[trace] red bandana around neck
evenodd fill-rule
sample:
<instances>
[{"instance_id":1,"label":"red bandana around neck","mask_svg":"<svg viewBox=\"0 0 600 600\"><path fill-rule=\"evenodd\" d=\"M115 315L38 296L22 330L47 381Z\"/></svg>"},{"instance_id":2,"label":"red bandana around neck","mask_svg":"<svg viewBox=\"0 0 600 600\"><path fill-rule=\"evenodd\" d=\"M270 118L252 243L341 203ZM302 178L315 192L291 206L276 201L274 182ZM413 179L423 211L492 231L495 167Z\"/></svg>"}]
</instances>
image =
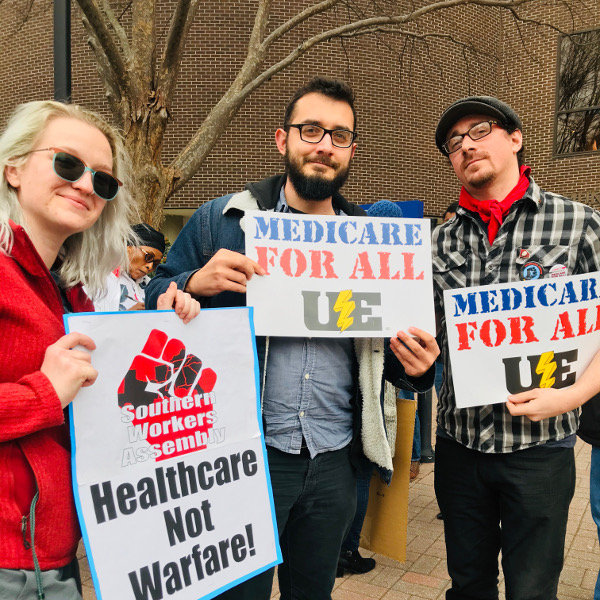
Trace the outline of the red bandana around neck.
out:
<instances>
[{"instance_id":1,"label":"red bandana around neck","mask_svg":"<svg viewBox=\"0 0 600 600\"><path fill-rule=\"evenodd\" d=\"M463 186L461 189L459 200L459 206L471 211L477 212L485 223L488 224L488 237L490 244L492 244L505 217L513 203L517 200L521 199L528 188L529 184L530 167L524 165L520 167L520 177L518 183L503 200L499 201L494 199L485 201L475 200Z\"/></svg>"}]
</instances>

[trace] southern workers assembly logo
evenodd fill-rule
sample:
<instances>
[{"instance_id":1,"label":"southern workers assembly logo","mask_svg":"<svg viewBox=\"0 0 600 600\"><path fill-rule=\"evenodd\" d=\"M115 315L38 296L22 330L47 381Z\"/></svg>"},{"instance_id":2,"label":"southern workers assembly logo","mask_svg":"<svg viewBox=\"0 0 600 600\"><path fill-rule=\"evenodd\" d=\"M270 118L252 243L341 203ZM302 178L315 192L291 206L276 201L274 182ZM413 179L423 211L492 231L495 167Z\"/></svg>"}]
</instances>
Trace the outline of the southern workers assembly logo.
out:
<instances>
[{"instance_id":1,"label":"southern workers assembly logo","mask_svg":"<svg viewBox=\"0 0 600 600\"><path fill-rule=\"evenodd\" d=\"M214 389L218 377L211 368L203 368L202 360L193 353L188 353L181 339L170 338L162 331L154 329L150 333L142 350L133 360L118 389L118 403L121 408L121 420L127 427L128 440L131 445L123 450L122 467L149 460L160 461L206 448L209 444L217 444L225 440L225 428L216 428L217 418Z\"/></svg>"}]
</instances>

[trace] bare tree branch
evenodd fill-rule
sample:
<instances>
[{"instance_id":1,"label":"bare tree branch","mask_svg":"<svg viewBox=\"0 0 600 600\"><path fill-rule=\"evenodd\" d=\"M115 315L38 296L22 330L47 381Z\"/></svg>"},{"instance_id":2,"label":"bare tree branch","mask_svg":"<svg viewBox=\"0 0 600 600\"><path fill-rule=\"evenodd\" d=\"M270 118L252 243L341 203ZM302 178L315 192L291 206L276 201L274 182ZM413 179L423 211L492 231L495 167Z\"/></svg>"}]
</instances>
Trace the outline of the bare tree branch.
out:
<instances>
[{"instance_id":1,"label":"bare tree branch","mask_svg":"<svg viewBox=\"0 0 600 600\"><path fill-rule=\"evenodd\" d=\"M257 59L250 51L244 66L227 92L213 108L207 116L204 122L183 151L176 158L170 166L179 174L174 186L174 190L179 189L193 176L219 139L220 129L227 125L235 115L247 97L265 82L295 62L301 56L315 46L331 39L356 37L382 31L387 27L400 25L416 21L427 14L461 6L472 5L507 8L517 7L534 0L441 0L435 3L421 7L409 13L399 15L370 17L342 25L319 33L305 40L285 57L246 82L242 74L248 62ZM326 0L307 9L270 34L263 43L263 47L270 45L292 28L291 23L300 23L315 14L321 13L339 3L339 0ZM399 29L394 32L415 36L410 32ZM245 83L241 88L239 83Z\"/></svg>"},{"instance_id":2,"label":"bare tree branch","mask_svg":"<svg viewBox=\"0 0 600 600\"><path fill-rule=\"evenodd\" d=\"M264 71L244 88L241 93L247 96L258 87L273 76L289 66L314 46L334 38L353 37L373 32L375 28L387 25L403 24L415 21L430 13L459 6L470 5L491 6L495 7L512 8L534 0L442 0L433 4L428 5L407 14L395 16L382 16L372 17L351 23L345 24L336 28L321 32L303 42L284 58Z\"/></svg>"},{"instance_id":3,"label":"bare tree branch","mask_svg":"<svg viewBox=\"0 0 600 600\"><path fill-rule=\"evenodd\" d=\"M212 108L186 146L168 167L161 162L163 143L184 53L192 25L201 5L200 0L180 0L174 2L161 60L156 61L157 46L156 17L158 12L156 0L128 0L126 9L132 20L131 38L119 21L125 12L117 18L111 8L111 0L77 0L82 11L89 39L115 120L123 130L136 166L138 199L149 222L159 226L164 202L194 176L248 97L261 85L284 70L316 46L332 40L339 40L349 69L348 40L367 35L376 36L378 42L397 54L404 74L413 68L416 53L424 49L433 64L442 69L430 40L443 40L459 48L467 67L476 55L497 59L487 48L480 49L460 31L430 31L421 25L423 17L463 7L472 6L502 9L511 14L523 47L530 54L523 28L535 25L559 31L554 23L532 18L521 7L531 4L543 5L544 0L306 0L304 8L283 22L269 26L274 0L256 0L252 3L254 14L244 60L226 91ZM578 20L571 4L578 3L585 7L585 0L547 0L559 7L568 7L573 24ZM298 36L300 29L311 33L290 50L287 40ZM397 36L402 40L400 45L393 43L391 36Z\"/></svg>"},{"instance_id":4,"label":"bare tree branch","mask_svg":"<svg viewBox=\"0 0 600 600\"><path fill-rule=\"evenodd\" d=\"M27 0L23 9L21 13L18 26L16 31L20 31L24 27L25 23L29 20L34 4L34 0Z\"/></svg>"},{"instance_id":5,"label":"bare tree branch","mask_svg":"<svg viewBox=\"0 0 600 600\"><path fill-rule=\"evenodd\" d=\"M265 49L261 42L267 28L272 0L260 0L248 46L248 50L245 60L234 81L218 103L210 112L201 127L192 138L186 147L171 164L171 168L178 174L177 180L174 185L174 190L179 189L192 177L220 137L218 123L230 122L247 96L240 94L240 90L245 89L250 81L255 77L258 70L264 61Z\"/></svg>"},{"instance_id":6,"label":"bare tree branch","mask_svg":"<svg viewBox=\"0 0 600 600\"><path fill-rule=\"evenodd\" d=\"M324 1L309 7L297 14L272 32L263 42L263 47L267 50L274 42L278 40L287 33L299 25L313 16L322 13L339 4L340 0L324 0Z\"/></svg>"},{"instance_id":7,"label":"bare tree branch","mask_svg":"<svg viewBox=\"0 0 600 600\"><path fill-rule=\"evenodd\" d=\"M228 91L228 94L236 94L248 84L257 74L265 59L266 51L261 42L265 34L268 23L272 0L260 0L249 41L247 54L243 64Z\"/></svg>"},{"instance_id":8,"label":"bare tree branch","mask_svg":"<svg viewBox=\"0 0 600 600\"><path fill-rule=\"evenodd\" d=\"M272 0L260 0L258 6L254 23L249 42L249 53L260 49L265 35L269 20L271 5L272 7Z\"/></svg>"},{"instance_id":9,"label":"bare tree branch","mask_svg":"<svg viewBox=\"0 0 600 600\"><path fill-rule=\"evenodd\" d=\"M125 62L109 31L102 12L94 0L76 0L87 21L84 26L94 41L93 49L100 66L100 73L104 82L110 82L109 91L115 93L118 97L116 101L120 101L122 96L126 95L129 85L129 77Z\"/></svg>"},{"instance_id":10,"label":"bare tree branch","mask_svg":"<svg viewBox=\"0 0 600 600\"><path fill-rule=\"evenodd\" d=\"M155 23L155 0L134 0L132 4L132 52L128 61L131 73L130 80L131 89L130 98L133 119L146 119L148 115L147 107L154 95L154 75L156 46Z\"/></svg>"},{"instance_id":11,"label":"bare tree branch","mask_svg":"<svg viewBox=\"0 0 600 600\"><path fill-rule=\"evenodd\" d=\"M521 39L523 40L522 33L518 23L530 24L546 28L553 30L558 33L563 33L563 30L555 26L551 23L533 19L525 18L519 15L513 7L508 10L513 17L519 30L519 34L521 35Z\"/></svg>"},{"instance_id":12,"label":"bare tree branch","mask_svg":"<svg viewBox=\"0 0 600 600\"><path fill-rule=\"evenodd\" d=\"M88 44L94 54L96 61L96 68L104 85L106 97L117 124L119 128L125 129L127 116L123 111L121 105L121 101L125 87L125 81L119 82L117 75L109 62L108 58L102 50L100 43L93 29L85 16L82 20L84 26L88 34Z\"/></svg>"},{"instance_id":13,"label":"bare tree branch","mask_svg":"<svg viewBox=\"0 0 600 600\"><path fill-rule=\"evenodd\" d=\"M122 51L125 56L129 56L131 51L126 33L124 29L115 15L109 3L109 0L103 0L102 11L105 14L109 24L112 28L119 42Z\"/></svg>"},{"instance_id":14,"label":"bare tree branch","mask_svg":"<svg viewBox=\"0 0 600 600\"><path fill-rule=\"evenodd\" d=\"M159 109L165 111L165 117L169 113L184 48L188 38L190 28L199 6L199 0L180 0L177 4L171 20L166 43L156 81L157 98L156 99Z\"/></svg>"}]
</instances>

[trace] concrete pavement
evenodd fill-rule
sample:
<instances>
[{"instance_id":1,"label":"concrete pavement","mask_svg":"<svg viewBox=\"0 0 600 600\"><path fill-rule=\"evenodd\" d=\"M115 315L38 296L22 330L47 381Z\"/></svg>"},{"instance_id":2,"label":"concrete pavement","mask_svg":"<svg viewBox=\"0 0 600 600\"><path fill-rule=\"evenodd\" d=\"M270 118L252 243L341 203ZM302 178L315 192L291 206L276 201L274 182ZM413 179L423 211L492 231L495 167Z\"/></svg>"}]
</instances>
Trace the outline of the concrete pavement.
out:
<instances>
[{"instance_id":1,"label":"concrete pavement","mask_svg":"<svg viewBox=\"0 0 600 600\"><path fill-rule=\"evenodd\" d=\"M334 600L363 600L368 599L399 600L435 600L444 598L450 582L446 569L443 523L435 518L438 510L433 488L433 464L422 464L420 474L410 487L407 559L403 564L374 554L377 564L375 571L362 575L352 575L336 581L336 587L332 596ZM590 446L578 440L575 450L577 470L576 490L570 509L565 548L565 564L561 575L558 593L559 600L592 600L594 588L600 565L600 549L596 528L590 513L589 498ZM366 557L373 554L361 551Z\"/></svg>"},{"instance_id":2,"label":"concrete pavement","mask_svg":"<svg viewBox=\"0 0 600 600\"><path fill-rule=\"evenodd\" d=\"M362 575L351 575L338 579L332 596L334 600L363 600L372 599L395 600L433 600L442 599L450 583L445 564L445 555L443 523L435 518L438 510L433 487L433 464L422 464L420 473L410 486L407 559L403 564L382 556L373 555L378 564L372 572ZM592 600L594 587L600 563L600 550L595 525L590 515L589 492L590 446L578 440L576 447L577 480L575 495L571 504L565 548L565 565L561 576L558 595L560 600ZM80 562L84 589L83 600L96 600L84 549L80 547ZM272 598L280 598L275 582ZM366 556L373 554L366 551L360 551Z\"/></svg>"}]
</instances>

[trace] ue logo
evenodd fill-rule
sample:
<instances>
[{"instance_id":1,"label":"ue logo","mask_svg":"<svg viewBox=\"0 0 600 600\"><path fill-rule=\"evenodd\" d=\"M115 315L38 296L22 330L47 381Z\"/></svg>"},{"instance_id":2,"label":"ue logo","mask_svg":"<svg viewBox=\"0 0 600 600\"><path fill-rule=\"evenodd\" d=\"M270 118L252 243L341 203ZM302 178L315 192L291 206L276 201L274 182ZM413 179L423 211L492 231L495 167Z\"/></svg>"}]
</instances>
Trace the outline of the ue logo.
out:
<instances>
[{"instance_id":1,"label":"ue logo","mask_svg":"<svg viewBox=\"0 0 600 600\"><path fill-rule=\"evenodd\" d=\"M530 375L524 385L521 375L521 367L522 357L503 358L505 370L506 387L509 393L514 394L536 388L553 388L560 389L571 385L575 382L576 374L571 371L570 365L576 361L578 356L578 350L574 349L566 352L556 353L549 351L539 355L535 355L526 357L529 364Z\"/></svg>"},{"instance_id":2,"label":"ue logo","mask_svg":"<svg viewBox=\"0 0 600 600\"><path fill-rule=\"evenodd\" d=\"M381 307L381 294L372 292L354 292L350 290L344 290L340 292L325 292L324 296L320 291L303 291L304 317L305 326L311 331L382 331L382 318L373 314L373 307Z\"/></svg>"}]
</instances>

